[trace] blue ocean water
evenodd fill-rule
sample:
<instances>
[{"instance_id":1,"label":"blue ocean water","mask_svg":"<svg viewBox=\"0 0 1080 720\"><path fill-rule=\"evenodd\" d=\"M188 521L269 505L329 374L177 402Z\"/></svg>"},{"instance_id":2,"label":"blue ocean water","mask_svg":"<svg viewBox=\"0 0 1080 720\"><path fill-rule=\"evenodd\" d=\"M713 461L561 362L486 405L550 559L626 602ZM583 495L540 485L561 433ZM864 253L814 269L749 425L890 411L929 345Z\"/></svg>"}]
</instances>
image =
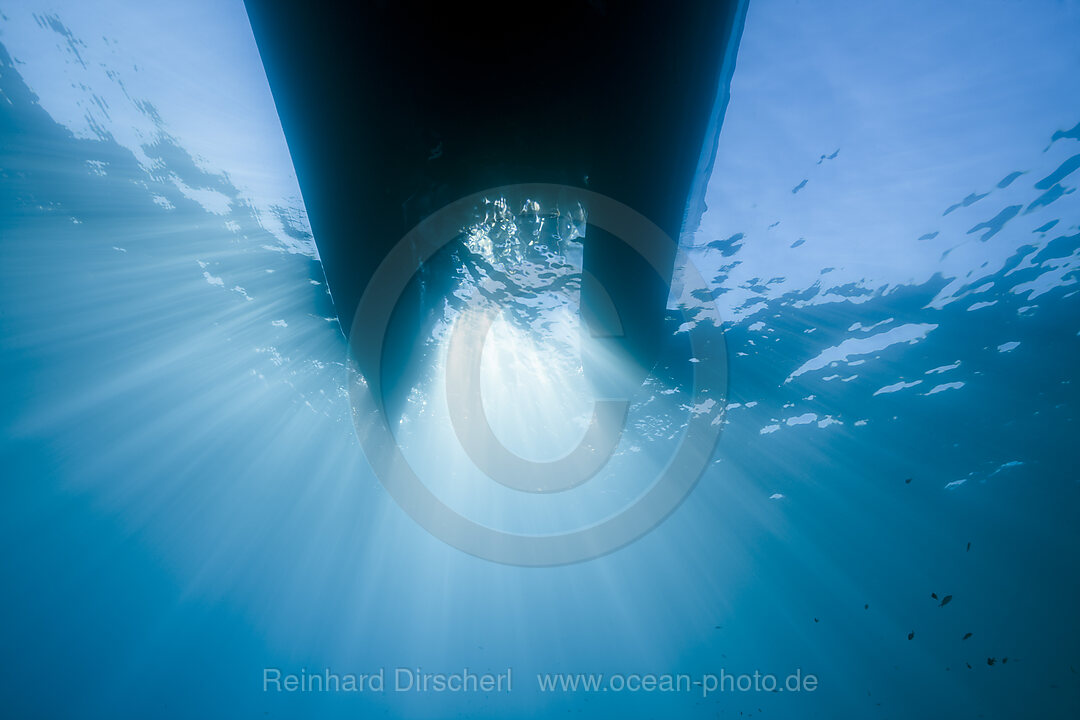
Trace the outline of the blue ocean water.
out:
<instances>
[{"instance_id":1,"label":"blue ocean water","mask_svg":"<svg viewBox=\"0 0 1080 720\"><path fill-rule=\"evenodd\" d=\"M576 565L537 569L498 565L460 553L422 530L396 505L370 470L351 423L343 338L242 3L193 2L166 9L119 1L101 6L25 2L0 8L0 469L0 649L0 704L8 717L823 717L1075 717L1080 709L1080 601L1075 367L1079 346L1080 10L1076 3L751 3L701 227L682 242L724 321L729 377L723 431L708 470L685 502L654 531L620 551ZM436 485L444 448L433 433L440 393L419 391L402 433ZM400 674L511 673L511 692L395 691ZM382 692L286 692L265 681L269 674L384 674ZM677 431L647 413L629 434L623 462L649 466ZM799 692L707 688L707 676L814 676ZM563 673L593 676L597 688L544 690L537 678ZM689 690L628 690L648 675L687 677ZM578 519L553 506L539 515L552 526ZM461 502L492 499L448 484ZM614 502L634 490L607 483Z\"/></svg>"}]
</instances>

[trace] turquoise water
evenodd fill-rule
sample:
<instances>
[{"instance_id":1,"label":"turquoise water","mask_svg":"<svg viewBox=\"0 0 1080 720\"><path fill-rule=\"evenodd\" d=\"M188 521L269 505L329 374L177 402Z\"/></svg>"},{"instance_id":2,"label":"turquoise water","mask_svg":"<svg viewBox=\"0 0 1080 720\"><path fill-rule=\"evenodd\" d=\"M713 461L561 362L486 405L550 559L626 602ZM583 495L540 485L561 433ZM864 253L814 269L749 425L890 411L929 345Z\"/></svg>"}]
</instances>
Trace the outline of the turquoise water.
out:
<instances>
[{"instance_id":1,"label":"turquoise water","mask_svg":"<svg viewBox=\"0 0 1080 720\"><path fill-rule=\"evenodd\" d=\"M697 487L663 524L623 550L573 566L537 569L497 565L461 553L426 533L395 504L369 468L351 423L343 339L241 3L190 3L181 8L7 6L0 9L0 428L0 538L0 697L9 717L853 717L1075 717L1080 707L1080 603L1075 366L1080 343L1079 301L1080 9L1073 3L859 4L751 3L701 227L682 244L707 282L724 325L728 364L727 405L718 447ZM436 385L418 389L401 435L435 487L492 523L514 520L549 531L616 509L642 488L631 470L605 478L585 505L492 506L504 496L452 482ZM680 387L657 385L664 412L639 409L618 467L652 467L677 435ZM449 674L511 672L511 692L394 691L397 668ZM277 692L266 671L384 675L382 692ZM798 692L704 688L719 674L815 677ZM510 442L542 455L545 445L508 411L489 372L487 389ZM544 351L507 340L508 353L573 388L574 371L544 362ZM586 409L571 400L552 406L540 391L529 402L552 415L544 428L566 431ZM598 689L542 690L537 675L591 673ZM630 676L686 676L690 690L626 690ZM672 313L692 300L674 293Z\"/></svg>"}]
</instances>

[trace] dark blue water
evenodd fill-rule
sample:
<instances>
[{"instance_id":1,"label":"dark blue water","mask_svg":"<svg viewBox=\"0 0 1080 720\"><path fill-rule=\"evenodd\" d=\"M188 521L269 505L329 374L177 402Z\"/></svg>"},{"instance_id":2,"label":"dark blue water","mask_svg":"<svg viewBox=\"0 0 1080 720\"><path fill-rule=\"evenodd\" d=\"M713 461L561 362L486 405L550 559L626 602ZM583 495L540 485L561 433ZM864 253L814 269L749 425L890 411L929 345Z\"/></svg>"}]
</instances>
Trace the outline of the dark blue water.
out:
<instances>
[{"instance_id":1,"label":"dark blue water","mask_svg":"<svg viewBox=\"0 0 1080 720\"><path fill-rule=\"evenodd\" d=\"M227 717L1075 717L1080 709L1080 554L1076 362L1080 352L1080 205L1075 191L1080 173L1080 13L1073 3L932 5L752 4L700 231L683 241L725 321L729 401L715 455L696 489L659 528L620 551L576 565L537 569L498 565L466 555L429 535L398 507L371 472L351 424L343 341L240 4L111 10L4 7L0 20L0 705L8 718ZM813 690L626 690L628 677L673 675L704 683L721 675L814 676ZM511 673L511 692L395 691L395 672L458 673ZM265 673L380 674L385 686L360 692L277 692ZM617 461L647 467L678 435L645 412ZM412 456L435 473L446 458L435 436L406 427ZM594 674L598 690L542 691L538 674ZM437 425L437 386L414 396L413 429ZM460 490L448 475L431 478L449 494Z\"/></svg>"}]
</instances>

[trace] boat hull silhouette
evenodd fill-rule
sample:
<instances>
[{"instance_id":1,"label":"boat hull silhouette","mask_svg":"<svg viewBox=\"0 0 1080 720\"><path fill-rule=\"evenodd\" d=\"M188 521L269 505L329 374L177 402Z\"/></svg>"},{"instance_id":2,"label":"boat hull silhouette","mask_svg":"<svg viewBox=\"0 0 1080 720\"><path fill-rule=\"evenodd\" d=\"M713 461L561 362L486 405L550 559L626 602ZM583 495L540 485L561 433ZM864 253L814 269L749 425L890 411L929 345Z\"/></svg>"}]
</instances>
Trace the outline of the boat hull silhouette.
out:
<instances>
[{"instance_id":1,"label":"boat hull silhouette","mask_svg":"<svg viewBox=\"0 0 1080 720\"><path fill-rule=\"evenodd\" d=\"M318 250L343 329L348 334L360 298L384 256L412 227L450 202L485 189L519 183L550 183L602 193L640 212L674 239L696 223L724 109L746 1L653 3L565 0L526 7L515 4L397 2L309 3L247 0L248 13L289 146ZM584 239L583 317L598 335L614 334L603 308L615 306L619 350L645 373L655 360L675 257L672 248L659 248L661 272L619 239L591 226ZM417 380L409 362L432 315L432 298L449 289L454 271L433 258L398 302L382 365L393 369L383 381L389 407ZM370 339L348 337L352 344Z\"/></svg>"}]
</instances>

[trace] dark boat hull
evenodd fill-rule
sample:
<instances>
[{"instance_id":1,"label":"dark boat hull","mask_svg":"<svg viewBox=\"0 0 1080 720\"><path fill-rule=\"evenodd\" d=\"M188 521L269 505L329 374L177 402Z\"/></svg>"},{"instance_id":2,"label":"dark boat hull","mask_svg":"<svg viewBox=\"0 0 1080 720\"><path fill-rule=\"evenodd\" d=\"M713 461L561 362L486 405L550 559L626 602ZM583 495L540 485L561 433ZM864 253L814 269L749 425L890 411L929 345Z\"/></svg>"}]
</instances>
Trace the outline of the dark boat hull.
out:
<instances>
[{"instance_id":1,"label":"dark boat hull","mask_svg":"<svg viewBox=\"0 0 1080 720\"><path fill-rule=\"evenodd\" d=\"M493 187L519 183L555 183L600 192L630 206L677 239L700 206L690 195L703 189L724 107L745 5L738 0L692 3L566 1L534 5L391 2L307 3L247 0L248 11L285 132L316 241L341 323L346 332L368 281L390 249L423 218L455 199ZM643 369L653 361L668 294L674 252L664 248L660 273L620 240L591 227L585 240L584 264L590 278L583 288L583 314L594 326L604 322L594 311L599 293L610 295L622 323L621 349ZM399 301L399 318L386 352L406 359L425 314L424 298L451 281L438 266L426 268L424 288L415 287ZM405 371L383 387L407 386L412 380Z\"/></svg>"}]
</instances>

